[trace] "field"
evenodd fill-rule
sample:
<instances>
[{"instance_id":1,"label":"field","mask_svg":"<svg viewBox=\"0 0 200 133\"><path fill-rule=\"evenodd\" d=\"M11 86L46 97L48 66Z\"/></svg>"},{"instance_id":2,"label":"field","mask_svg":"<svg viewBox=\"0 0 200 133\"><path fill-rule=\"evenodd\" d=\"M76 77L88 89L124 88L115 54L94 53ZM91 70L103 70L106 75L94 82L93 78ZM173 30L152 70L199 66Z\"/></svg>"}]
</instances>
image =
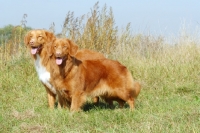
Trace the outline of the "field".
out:
<instances>
[{"instance_id":1,"label":"field","mask_svg":"<svg viewBox=\"0 0 200 133\"><path fill-rule=\"evenodd\" d=\"M33 61L29 53L23 43L23 37L26 32L25 28L21 26L19 32L13 32L11 39L5 42L0 44L0 105L0 132L4 133L11 132L15 133L22 132L49 132L94 133L98 132L111 133L119 132L126 133L134 132L141 133L159 132L166 133L196 133L200 131L200 39L198 35L188 35L187 32L182 31L180 35L173 40L168 41L165 37L159 36L136 34L132 34L130 23L119 33L118 29L114 24L114 19L111 8L108 13L106 6L97 13L99 9L97 3L93 8L91 15L84 18L82 17L77 20L73 19L73 13L68 13L64 24L62 33L56 36L61 36L65 35L76 42L80 48L87 48L96 50L105 54L108 58L120 61L123 64L130 70L134 78L142 84L142 90L137 100L135 110L131 112L127 104L124 109L119 109L117 103L115 103L115 109L109 109L108 105L103 101L96 107L89 99L87 104L83 107L83 111L78 113L72 113L65 109L58 109L52 110L48 109L45 89L39 81L35 70Z\"/></svg>"}]
</instances>

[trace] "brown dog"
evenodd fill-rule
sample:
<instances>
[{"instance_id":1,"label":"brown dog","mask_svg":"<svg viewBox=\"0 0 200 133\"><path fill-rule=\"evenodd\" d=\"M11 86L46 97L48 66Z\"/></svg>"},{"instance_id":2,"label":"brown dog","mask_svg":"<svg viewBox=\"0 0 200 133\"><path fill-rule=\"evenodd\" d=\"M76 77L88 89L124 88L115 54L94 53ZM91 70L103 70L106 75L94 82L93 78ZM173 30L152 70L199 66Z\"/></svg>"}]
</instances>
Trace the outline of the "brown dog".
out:
<instances>
[{"instance_id":1,"label":"brown dog","mask_svg":"<svg viewBox=\"0 0 200 133\"><path fill-rule=\"evenodd\" d=\"M52 42L55 38L54 34L45 30L32 30L28 32L24 38L24 42L30 50L32 56L35 62L35 67L40 81L42 82L46 89L48 98L48 103L50 108L54 108L54 105L56 97L56 90L52 85L49 80L50 80L49 59L47 55L47 51L45 45Z\"/></svg>"},{"instance_id":2,"label":"brown dog","mask_svg":"<svg viewBox=\"0 0 200 133\"><path fill-rule=\"evenodd\" d=\"M75 56L78 50L78 46L71 41L67 39L56 39L51 46L49 50L50 56L51 54L50 61L50 66L51 80L59 93L69 101L71 102L70 111L79 111L81 107L85 102L87 97L93 97L100 96L105 97L111 100L116 100L122 102L127 102L132 110L134 106L135 99L139 93L140 89L140 85L138 86L139 83L134 83L134 81L131 74L126 67L120 64L119 62L107 59L89 60L78 60Z\"/></svg>"},{"instance_id":3,"label":"brown dog","mask_svg":"<svg viewBox=\"0 0 200 133\"><path fill-rule=\"evenodd\" d=\"M27 46L28 47L35 62L35 67L40 81L42 82L46 89L48 98L48 104L50 108L54 108L56 97L57 93L55 88L50 81L50 75L49 60L49 56L47 55L47 51L48 45L50 45L55 38L54 34L48 31L39 29L37 30L32 30L28 32L24 38L24 42ZM93 51L87 50L79 50L76 55L77 58L81 60L90 59L101 59L105 58L103 55L103 54ZM64 106L63 104L62 98L61 100L59 96L59 106Z\"/></svg>"}]
</instances>

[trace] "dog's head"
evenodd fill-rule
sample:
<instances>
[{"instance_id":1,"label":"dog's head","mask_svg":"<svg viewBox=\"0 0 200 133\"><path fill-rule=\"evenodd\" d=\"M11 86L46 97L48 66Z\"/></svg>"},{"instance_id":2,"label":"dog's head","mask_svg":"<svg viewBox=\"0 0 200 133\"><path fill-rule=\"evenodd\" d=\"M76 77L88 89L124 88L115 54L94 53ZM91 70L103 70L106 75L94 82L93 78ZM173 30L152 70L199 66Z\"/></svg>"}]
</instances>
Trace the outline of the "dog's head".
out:
<instances>
[{"instance_id":1,"label":"dog's head","mask_svg":"<svg viewBox=\"0 0 200 133\"><path fill-rule=\"evenodd\" d=\"M48 50L49 55L53 55L54 56L56 60L56 64L59 65L61 65L65 59L66 60L69 57L74 57L76 54L78 50L78 46L75 43L68 39L63 39L65 38L60 39L56 38L58 39L55 39Z\"/></svg>"},{"instance_id":2,"label":"dog's head","mask_svg":"<svg viewBox=\"0 0 200 133\"><path fill-rule=\"evenodd\" d=\"M35 55L36 53L40 52L44 45L45 44L53 41L54 38L55 40L55 38L54 34L48 31L44 30L32 30L30 31L26 34L24 38L24 42L31 50L31 54Z\"/></svg>"}]
</instances>

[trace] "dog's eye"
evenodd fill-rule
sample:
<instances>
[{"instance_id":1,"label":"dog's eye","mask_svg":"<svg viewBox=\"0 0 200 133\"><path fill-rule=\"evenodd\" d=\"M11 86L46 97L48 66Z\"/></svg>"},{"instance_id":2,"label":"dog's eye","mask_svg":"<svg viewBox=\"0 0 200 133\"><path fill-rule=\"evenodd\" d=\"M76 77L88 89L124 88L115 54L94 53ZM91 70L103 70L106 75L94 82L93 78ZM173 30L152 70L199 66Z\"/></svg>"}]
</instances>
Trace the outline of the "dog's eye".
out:
<instances>
[{"instance_id":1,"label":"dog's eye","mask_svg":"<svg viewBox=\"0 0 200 133\"><path fill-rule=\"evenodd\" d=\"M68 47L66 46L62 47L66 49Z\"/></svg>"},{"instance_id":2,"label":"dog's eye","mask_svg":"<svg viewBox=\"0 0 200 133\"><path fill-rule=\"evenodd\" d=\"M56 45L54 45L54 48L56 48Z\"/></svg>"},{"instance_id":3,"label":"dog's eye","mask_svg":"<svg viewBox=\"0 0 200 133\"><path fill-rule=\"evenodd\" d=\"M42 37L42 35L39 35L39 37Z\"/></svg>"}]
</instances>

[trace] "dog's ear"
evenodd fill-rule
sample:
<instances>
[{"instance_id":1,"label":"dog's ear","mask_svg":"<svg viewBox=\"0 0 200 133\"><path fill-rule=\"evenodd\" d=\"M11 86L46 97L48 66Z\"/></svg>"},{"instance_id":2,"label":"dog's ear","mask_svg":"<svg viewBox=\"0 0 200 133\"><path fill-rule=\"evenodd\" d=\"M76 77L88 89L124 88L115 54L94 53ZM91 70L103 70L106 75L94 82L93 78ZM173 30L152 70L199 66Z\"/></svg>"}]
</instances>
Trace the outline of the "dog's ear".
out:
<instances>
[{"instance_id":1,"label":"dog's ear","mask_svg":"<svg viewBox=\"0 0 200 133\"><path fill-rule=\"evenodd\" d=\"M67 40L69 43L70 44L69 53L71 56L75 56L78 50L78 45L77 45L72 41L68 39Z\"/></svg>"},{"instance_id":2,"label":"dog's ear","mask_svg":"<svg viewBox=\"0 0 200 133\"><path fill-rule=\"evenodd\" d=\"M52 56L53 52L53 47L54 49L53 43L54 45L55 38L50 42L48 42L45 46L47 50L47 56L50 56L48 57Z\"/></svg>"},{"instance_id":3,"label":"dog's ear","mask_svg":"<svg viewBox=\"0 0 200 133\"><path fill-rule=\"evenodd\" d=\"M52 32L46 31L45 32L47 38L47 42L52 42L55 38L54 34Z\"/></svg>"},{"instance_id":4,"label":"dog's ear","mask_svg":"<svg viewBox=\"0 0 200 133\"><path fill-rule=\"evenodd\" d=\"M27 46L29 44L30 38L30 32L32 31L27 32L27 33L24 37L24 42Z\"/></svg>"}]
</instances>

